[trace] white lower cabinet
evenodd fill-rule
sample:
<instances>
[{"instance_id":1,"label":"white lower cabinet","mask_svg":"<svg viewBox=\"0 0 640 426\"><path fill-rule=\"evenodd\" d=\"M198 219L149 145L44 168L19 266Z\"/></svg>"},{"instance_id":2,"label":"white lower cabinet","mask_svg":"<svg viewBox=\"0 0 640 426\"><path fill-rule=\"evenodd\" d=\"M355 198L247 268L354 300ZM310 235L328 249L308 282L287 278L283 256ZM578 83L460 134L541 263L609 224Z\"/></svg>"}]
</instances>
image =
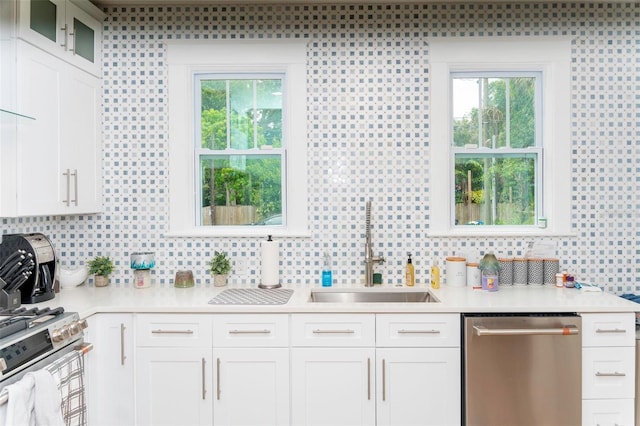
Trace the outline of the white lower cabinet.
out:
<instances>
[{"instance_id":1,"label":"white lower cabinet","mask_svg":"<svg viewBox=\"0 0 640 426\"><path fill-rule=\"evenodd\" d=\"M214 399L214 425L236 426L247 425L258 426L262 425L266 426L289 425L289 350L285 348L261 348L257 350L253 348L222 348L214 350Z\"/></svg>"},{"instance_id":2,"label":"white lower cabinet","mask_svg":"<svg viewBox=\"0 0 640 426\"><path fill-rule=\"evenodd\" d=\"M582 424L593 426L633 425L635 417L634 403L636 398L635 391L635 317L634 313L604 314L582 314L583 345L582 354L582 395L583 401Z\"/></svg>"},{"instance_id":3,"label":"white lower cabinet","mask_svg":"<svg viewBox=\"0 0 640 426\"><path fill-rule=\"evenodd\" d=\"M87 401L89 424L97 426L126 425L134 425L134 368L133 345L133 314L97 314L88 318L88 327L85 331L85 341L93 344L95 348L86 355L86 379Z\"/></svg>"},{"instance_id":4,"label":"white lower cabinet","mask_svg":"<svg viewBox=\"0 0 640 426\"><path fill-rule=\"evenodd\" d=\"M301 314L292 316L292 425L388 425L392 426L415 425L459 425L461 420L461 390L459 322L459 315L397 315L349 314L343 315Z\"/></svg>"},{"instance_id":5,"label":"white lower cabinet","mask_svg":"<svg viewBox=\"0 0 640 426\"><path fill-rule=\"evenodd\" d=\"M292 424L298 426L320 426L375 425L375 348L343 347L308 347L306 348L292 348L291 355L292 387Z\"/></svg>"},{"instance_id":6,"label":"white lower cabinet","mask_svg":"<svg viewBox=\"0 0 640 426\"><path fill-rule=\"evenodd\" d=\"M215 366L213 373L214 384L213 411L215 425L234 426L250 425L255 426L289 426L289 382L288 315L284 314L231 314L213 316L213 358Z\"/></svg>"},{"instance_id":7,"label":"white lower cabinet","mask_svg":"<svg viewBox=\"0 0 640 426\"><path fill-rule=\"evenodd\" d=\"M141 314L136 317L136 425L168 426L179 425L211 425L213 420L213 397L211 331L211 317L206 315L172 314Z\"/></svg>"},{"instance_id":8,"label":"white lower cabinet","mask_svg":"<svg viewBox=\"0 0 640 426\"><path fill-rule=\"evenodd\" d=\"M461 420L460 411L461 406L460 393L460 348L377 348L376 352L377 410L377 426L413 425L432 426L459 425Z\"/></svg>"},{"instance_id":9,"label":"white lower cabinet","mask_svg":"<svg viewBox=\"0 0 640 426\"><path fill-rule=\"evenodd\" d=\"M588 426L629 426L634 424L634 399L616 399L614 400L583 400L583 410L582 408L583 425Z\"/></svg>"},{"instance_id":10,"label":"white lower cabinet","mask_svg":"<svg viewBox=\"0 0 640 426\"><path fill-rule=\"evenodd\" d=\"M167 348L146 347L137 349L136 366L136 425L171 426L212 425L212 413L211 348Z\"/></svg>"}]
</instances>

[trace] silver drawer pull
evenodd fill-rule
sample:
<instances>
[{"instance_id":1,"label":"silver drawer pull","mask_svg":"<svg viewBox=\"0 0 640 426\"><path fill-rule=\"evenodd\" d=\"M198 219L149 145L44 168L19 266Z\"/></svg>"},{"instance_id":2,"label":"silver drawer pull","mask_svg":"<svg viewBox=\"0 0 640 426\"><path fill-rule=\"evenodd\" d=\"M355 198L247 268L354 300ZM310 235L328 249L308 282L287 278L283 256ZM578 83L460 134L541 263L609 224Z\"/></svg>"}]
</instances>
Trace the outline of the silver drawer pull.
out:
<instances>
[{"instance_id":1,"label":"silver drawer pull","mask_svg":"<svg viewBox=\"0 0 640 426\"><path fill-rule=\"evenodd\" d=\"M344 330L327 330L315 329L314 331L313 329L313 334L353 334L356 332L353 330L346 329Z\"/></svg>"},{"instance_id":2,"label":"silver drawer pull","mask_svg":"<svg viewBox=\"0 0 640 426\"><path fill-rule=\"evenodd\" d=\"M167 330L157 329L150 331L154 334L194 334L194 330Z\"/></svg>"},{"instance_id":3,"label":"silver drawer pull","mask_svg":"<svg viewBox=\"0 0 640 426\"><path fill-rule=\"evenodd\" d=\"M626 375L625 373L621 373L616 371L615 372L609 373L596 372L595 375L599 377L625 377Z\"/></svg>"},{"instance_id":4,"label":"silver drawer pull","mask_svg":"<svg viewBox=\"0 0 640 426\"><path fill-rule=\"evenodd\" d=\"M266 329L260 330L239 330L235 329L237 330L231 330L227 333L232 334L270 334L271 330Z\"/></svg>"},{"instance_id":5,"label":"silver drawer pull","mask_svg":"<svg viewBox=\"0 0 640 426\"><path fill-rule=\"evenodd\" d=\"M624 329L620 329L616 328L614 329L596 329L596 333L608 334L609 333L626 333L626 330Z\"/></svg>"},{"instance_id":6,"label":"silver drawer pull","mask_svg":"<svg viewBox=\"0 0 640 426\"><path fill-rule=\"evenodd\" d=\"M406 330L402 329L397 331L398 334L439 334L442 332L439 330L434 330L436 329L428 330Z\"/></svg>"}]
</instances>

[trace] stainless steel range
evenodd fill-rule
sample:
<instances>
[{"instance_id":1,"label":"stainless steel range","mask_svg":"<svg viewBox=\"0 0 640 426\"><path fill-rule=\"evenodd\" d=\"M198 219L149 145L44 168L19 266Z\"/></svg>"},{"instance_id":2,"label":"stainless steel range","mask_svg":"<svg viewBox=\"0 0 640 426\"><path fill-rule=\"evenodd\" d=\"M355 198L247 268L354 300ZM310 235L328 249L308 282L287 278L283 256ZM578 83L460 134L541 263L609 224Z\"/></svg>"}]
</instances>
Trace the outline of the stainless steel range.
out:
<instances>
[{"instance_id":1,"label":"stainless steel range","mask_svg":"<svg viewBox=\"0 0 640 426\"><path fill-rule=\"evenodd\" d=\"M41 368L54 361L77 347L83 343L83 331L87 324L85 320L81 320L78 314L65 312L63 308L34 308L28 309L23 307L11 310L0 311L0 388L16 381L29 369Z\"/></svg>"}]
</instances>

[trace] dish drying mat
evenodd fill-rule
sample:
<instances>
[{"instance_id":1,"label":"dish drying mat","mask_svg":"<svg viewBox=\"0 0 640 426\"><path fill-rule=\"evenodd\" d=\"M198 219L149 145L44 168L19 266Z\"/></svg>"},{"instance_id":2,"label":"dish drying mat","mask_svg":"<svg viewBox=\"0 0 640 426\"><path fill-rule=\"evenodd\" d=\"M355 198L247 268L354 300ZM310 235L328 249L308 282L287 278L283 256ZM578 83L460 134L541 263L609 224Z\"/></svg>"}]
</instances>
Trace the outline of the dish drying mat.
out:
<instances>
[{"instance_id":1,"label":"dish drying mat","mask_svg":"<svg viewBox=\"0 0 640 426\"><path fill-rule=\"evenodd\" d=\"M293 289L285 289L280 288L276 289L226 289L212 299L207 303L217 305L281 305L287 303L293 293Z\"/></svg>"}]
</instances>

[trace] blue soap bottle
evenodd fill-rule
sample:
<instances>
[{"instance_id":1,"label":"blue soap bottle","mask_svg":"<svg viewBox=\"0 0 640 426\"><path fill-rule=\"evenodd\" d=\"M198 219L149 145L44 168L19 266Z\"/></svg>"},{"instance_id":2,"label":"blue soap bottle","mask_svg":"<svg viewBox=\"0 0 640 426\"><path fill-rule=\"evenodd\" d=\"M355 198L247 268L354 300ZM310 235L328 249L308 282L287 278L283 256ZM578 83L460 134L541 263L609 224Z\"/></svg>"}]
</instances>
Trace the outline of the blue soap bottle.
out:
<instances>
[{"instance_id":1,"label":"blue soap bottle","mask_svg":"<svg viewBox=\"0 0 640 426\"><path fill-rule=\"evenodd\" d=\"M328 287L332 286L332 274L331 257L329 253L325 251L323 259L322 278L322 287Z\"/></svg>"}]
</instances>

